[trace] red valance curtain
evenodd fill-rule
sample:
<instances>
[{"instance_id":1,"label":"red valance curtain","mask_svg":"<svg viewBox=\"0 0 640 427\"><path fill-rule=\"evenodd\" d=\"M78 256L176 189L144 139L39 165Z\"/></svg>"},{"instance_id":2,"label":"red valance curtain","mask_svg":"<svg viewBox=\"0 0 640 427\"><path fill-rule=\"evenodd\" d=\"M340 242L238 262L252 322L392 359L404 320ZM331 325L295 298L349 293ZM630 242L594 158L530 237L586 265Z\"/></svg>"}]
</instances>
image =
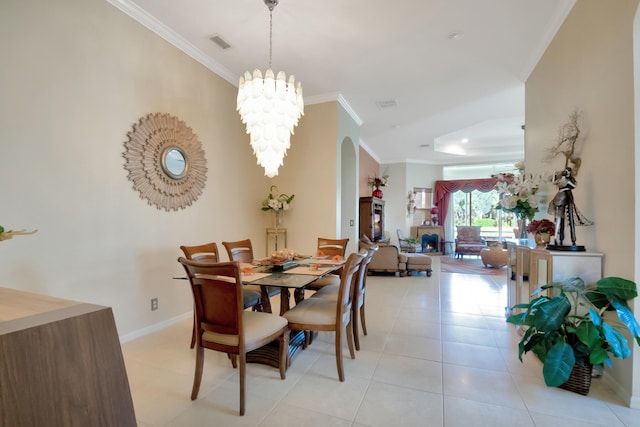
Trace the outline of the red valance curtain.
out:
<instances>
[{"instance_id":1,"label":"red valance curtain","mask_svg":"<svg viewBox=\"0 0 640 427\"><path fill-rule=\"evenodd\" d=\"M469 193L475 190L482 192L489 192L495 189L497 178L482 178L484 179L460 180L444 180L436 181L434 192L434 202L438 209L438 218L440 218L441 224L443 224L448 211L449 201L449 194L458 191L462 191L466 193Z\"/></svg>"}]
</instances>

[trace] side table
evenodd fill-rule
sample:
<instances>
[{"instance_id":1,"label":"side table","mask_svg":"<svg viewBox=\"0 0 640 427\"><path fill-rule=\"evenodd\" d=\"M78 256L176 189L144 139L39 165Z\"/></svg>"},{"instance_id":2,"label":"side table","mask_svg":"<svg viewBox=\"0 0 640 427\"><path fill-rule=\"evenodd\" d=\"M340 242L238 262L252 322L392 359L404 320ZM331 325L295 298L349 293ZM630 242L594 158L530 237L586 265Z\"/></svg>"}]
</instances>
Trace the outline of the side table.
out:
<instances>
[{"instance_id":1,"label":"side table","mask_svg":"<svg viewBox=\"0 0 640 427\"><path fill-rule=\"evenodd\" d=\"M265 255L268 256L279 249L287 248L287 228L266 228L266 240ZM271 241L273 241L274 250L272 251L269 250Z\"/></svg>"}]
</instances>

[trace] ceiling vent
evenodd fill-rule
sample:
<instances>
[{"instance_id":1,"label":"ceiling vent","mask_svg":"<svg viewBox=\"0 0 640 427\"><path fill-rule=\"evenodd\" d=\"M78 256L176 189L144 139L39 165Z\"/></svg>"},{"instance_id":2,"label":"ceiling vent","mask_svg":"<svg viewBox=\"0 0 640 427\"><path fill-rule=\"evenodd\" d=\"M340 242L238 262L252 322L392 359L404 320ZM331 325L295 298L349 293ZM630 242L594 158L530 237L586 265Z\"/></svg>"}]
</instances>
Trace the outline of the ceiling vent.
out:
<instances>
[{"instance_id":1,"label":"ceiling vent","mask_svg":"<svg viewBox=\"0 0 640 427\"><path fill-rule=\"evenodd\" d=\"M219 36L217 35L210 37L210 40L224 50L225 50L231 47L226 41Z\"/></svg>"},{"instance_id":2,"label":"ceiling vent","mask_svg":"<svg viewBox=\"0 0 640 427\"><path fill-rule=\"evenodd\" d=\"M381 110L390 108L394 108L398 106L396 100L387 100L385 101L380 101L376 102L377 107Z\"/></svg>"}]
</instances>

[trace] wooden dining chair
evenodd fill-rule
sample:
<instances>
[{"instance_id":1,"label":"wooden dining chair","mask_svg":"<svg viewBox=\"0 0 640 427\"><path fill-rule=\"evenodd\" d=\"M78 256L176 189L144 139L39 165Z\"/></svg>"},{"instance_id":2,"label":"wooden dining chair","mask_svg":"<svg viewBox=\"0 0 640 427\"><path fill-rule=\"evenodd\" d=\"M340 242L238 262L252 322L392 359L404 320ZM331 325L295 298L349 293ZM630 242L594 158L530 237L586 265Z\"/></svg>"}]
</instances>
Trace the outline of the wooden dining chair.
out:
<instances>
[{"instance_id":1,"label":"wooden dining chair","mask_svg":"<svg viewBox=\"0 0 640 427\"><path fill-rule=\"evenodd\" d=\"M351 358L355 358L353 339L353 333L351 323L353 295L351 288L355 274L366 253L364 249L359 253L352 253L348 258L344 266L337 299L333 300L322 298L309 298L301 301L283 315L288 321L290 330L317 331L335 331L335 353L339 380L344 382L344 373L342 355L342 334L346 329L347 341Z\"/></svg>"},{"instance_id":2,"label":"wooden dining chair","mask_svg":"<svg viewBox=\"0 0 640 427\"><path fill-rule=\"evenodd\" d=\"M317 249L318 253L322 253L330 259L337 255L341 256L344 260L349 239L333 239L323 238L319 237L317 244ZM340 281L340 276L342 269L337 269L333 274L327 275L317 280L308 286L307 289L316 291L326 286L339 285Z\"/></svg>"},{"instance_id":3,"label":"wooden dining chair","mask_svg":"<svg viewBox=\"0 0 640 427\"><path fill-rule=\"evenodd\" d=\"M218 248L216 242L214 242L204 244L195 246L180 246L180 248L184 254L186 259L200 261L215 263L219 262ZM243 304L245 308L253 308L257 311L262 311L261 300L261 293L259 285L252 288L246 286L243 289ZM196 339L196 325L195 310L194 312L194 322L191 341L190 348L194 348Z\"/></svg>"},{"instance_id":4,"label":"wooden dining chair","mask_svg":"<svg viewBox=\"0 0 640 427\"><path fill-rule=\"evenodd\" d=\"M223 240L222 244L225 248L230 261L238 261L242 263L252 263L254 259L254 255L251 240L249 239L244 239L244 240L228 242ZM257 285L245 285L245 289L250 289L260 292L261 296L261 311L272 313L270 297L280 294L281 289L276 287L264 287Z\"/></svg>"},{"instance_id":5,"label":"wooden dining chair","mask_svg":"<svg viewBox=\"0 0 640 427\"><path fill-rule=\"evenodd\" d=\"M239 364L240 390L240 416L245 414L245 387L246 353L266 345L277 340L279 344L279 367L281 379L285 380L288 361L289 330L286 319L274 314L244 310L243 303L240 267L237 261L212 264L206 262L189 260L181 256L178 260L184 267L190 282L196 307L196 366L191 396L191 400L195 400L198 395L202 377L204 358L204 348L231 354L234 367Z\"/></svg>"},{"instance_id":6,"label":"wooden dining chair","mask_svg":"<svg viewBox=\"0 0 640 427\"><path fill-rule=\"evenodd\" d=\"M365 312L365 298L366 282L368 274L368 267L375 253L378 249L378 245L371 245L367 248L367 252L357 271L354 275L352 313L352 325L354 342L356 350L360 351L359 332L359 322L362 326L364 335L367 335ZM333 285L321 289L313 295L313 298L324 298L332 300L337 300L338 296L339 286Z\"/></svg>"}]
</instances>

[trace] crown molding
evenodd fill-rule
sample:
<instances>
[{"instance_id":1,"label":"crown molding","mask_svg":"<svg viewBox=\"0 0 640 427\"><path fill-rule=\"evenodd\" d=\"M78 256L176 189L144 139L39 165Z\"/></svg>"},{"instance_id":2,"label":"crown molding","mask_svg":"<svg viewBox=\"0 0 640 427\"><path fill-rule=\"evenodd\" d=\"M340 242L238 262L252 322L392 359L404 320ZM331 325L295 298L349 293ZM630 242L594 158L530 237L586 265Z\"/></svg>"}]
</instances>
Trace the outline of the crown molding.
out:
<instances>
[{"instance_id":1,"label":"crown molding","mask_svg":"<svg viewBox=\"0 0 640 427\"><path fill-rule=\"evenodd\" d=\"M148 13L137 5L128 0L105 0L109 3L156 34L182 51L218 75L233 85L237 87L238 83L238 77L228 69L212 59L202 51L186 40L164 24Z\"/></svg>"}]
</instances>

